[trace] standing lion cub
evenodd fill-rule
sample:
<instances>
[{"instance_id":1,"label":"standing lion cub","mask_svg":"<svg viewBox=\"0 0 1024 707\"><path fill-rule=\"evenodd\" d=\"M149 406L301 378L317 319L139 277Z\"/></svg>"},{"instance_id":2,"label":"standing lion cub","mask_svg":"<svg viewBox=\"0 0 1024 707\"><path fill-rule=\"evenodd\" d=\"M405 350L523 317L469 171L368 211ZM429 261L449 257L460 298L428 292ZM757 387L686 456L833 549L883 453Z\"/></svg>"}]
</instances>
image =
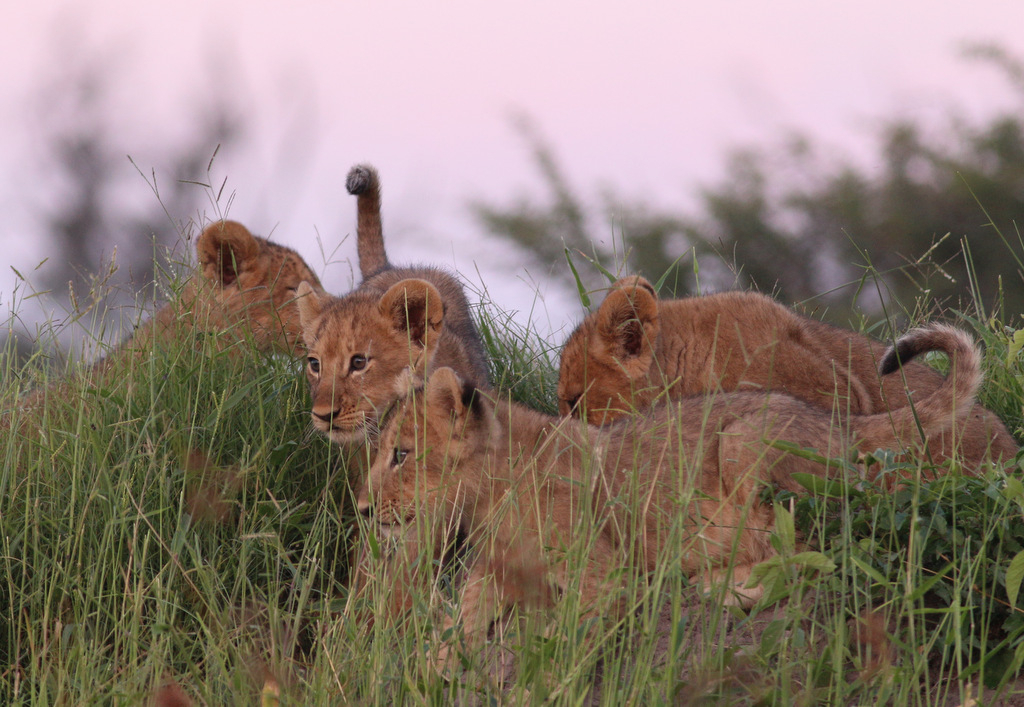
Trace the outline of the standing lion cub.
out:
<instances>
[{"instance_id":1,"label":"standing lion cub","mask_svg":"<svg viewBox=\"0 0 1024 707\"><path fill-rule=\"evenodd\" d=\"M897 376L879 376L878 363L886 351L885 345L860 334L798 315L766 296L744 291L672 300L660 300L651 284L640 276L616 281L598 310L587 317L568 338L561 355L558 391L560 413L583 417L593 424L603 424L662 400L717 391L780 391L842 416L850 414L868 414L901 409L936 391L944 383L941 374L925 364L910 361ZM1008 461L1017 453L1017 444L1001 421L991 412L976 404L960 425L937 438L930 452L939 459L957 455L969 470L979 470L985 460Z\"/></svg>"},{"instance_id":2,"label":"standing lion cub","mask_svg":"<svg viewBox=\"0 0 1024 707\"><path fill-rule=\"evenodd\" d=\"M543 415L517 403L492 398L459 379L450 369L436 369L422 389L403 400L385 424L368 482L358 494L358 509L378 527L381 536L438 533L460 529L471 546L474 560L462 590L460 618L470 646L484 640L490 622L516 603L546 605L570 593L578 594L584 611L594 611L601 596L616 596L623 569L645 575L667 556L682 562L683 571L705 583L719 581L733 564L731 576L741 603L753 602L760 591L741 588L754 565L775 554L769 539L775 517L771 505L761 500L765 486L801 491L791 476L798 471L817 475L842 474L845 466L818 463L786 449L813 448L829 459L848 459L851 452L912 446L919 424L928 438L938 435L969 413L980 381L980 355L968 334L944 325L912 331L882 361L881 374L894 374L899 364L929 350L944 350L951 358L951 373L937 389L917 402L916 418L908 407L873 415L852 415L838 426L824 410L783 394L733 392L677 399L599 429L576 420ZM565 552L579 538L593 538L582 572L570 574L564 562Z\"/></svg>"},{"instance_id":3,"label":"standing lion cub","mask_svg":"<svg viewBox=\"0 0 1024 707\"><path fill-rule=\"evenodd\" d=\"M348 192L357 195L357 249L363 282L352 292L342 297L323 296L306 287L300 287L299 311L308 357L307 376L312 390L312 419L314 427L338 444L364 441L367 432L372 432L382 411L403 392L395 387L403 371L408 368L419 378L432 366L448 366L478 386L488 386L488 360L471 315L469 304L459 279L443 269L429 266L395 267L389 263L384 246L380 212L380 186L376 171L368 165L354 166L347 177Z\"/></svg>"}]
</instances>

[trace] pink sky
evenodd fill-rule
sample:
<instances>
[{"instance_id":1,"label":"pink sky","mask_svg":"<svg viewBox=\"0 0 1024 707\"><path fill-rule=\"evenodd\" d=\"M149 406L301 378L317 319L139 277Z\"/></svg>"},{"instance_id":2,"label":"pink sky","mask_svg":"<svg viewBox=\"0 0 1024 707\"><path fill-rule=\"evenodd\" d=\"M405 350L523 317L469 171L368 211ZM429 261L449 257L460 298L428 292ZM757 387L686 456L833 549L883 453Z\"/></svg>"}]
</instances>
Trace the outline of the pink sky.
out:
<instances>
[{"instance_id":1,"label":"pink sky","mask_svg":"<svg viewBox=\"0 0 1024 707\"><path fill-rule=\"evenodd\" d=\"M215 82L207 70L221 61L253 116L247 139L232 152L219 154L215 172L236 192L230 216L295 247L317 263L316 233L332 246L353 228L355 204L343 191L344 174L358 160L376 163L385 184L385 219L393 261L440 261L485 284L494 300L505 309L531 310L536 292L524 279L545 283L546 272L526 273L521 258L481 235L466 213L466 200L480 196L502 204L539 188L528 157L508 118L516 110L530 115L550 142L581 195L593 195L601 185L669 207L691 206L696 186L719 178L727 148L777 139L785 129L799 129L860 160L879 118L898 113L938 117L951 104L979 117L1009 103L1008 92L995 71L957 57L961 41L994 41L1021 56L1024 7L1018 0L966 3L878 0L830 3L791 0L702 3L573 1L506 3L465 2L283 3L265 1L145 3L86 0L75 2L23 3L7 11L0 32L0 83L6 180L0 181L0 203L8 217L1 237L14 266L30 267L38 253L9 245L35 241L26 203L46 199L27 101L40 77L52 74L59 38L120 59L118 109L109 122L124 152L161 177L160 146L178 139ZM542 287L543 302L532 315L540 327L557 331L580 313L569 292ZM338 292L347 288L349 268L332 264L326 279ZM154 198L140 176L134 198ZM338 255L354 259L354 244L348 241ZM609 224L595 224L597 233L612 233ZM6 281L0 278L0 295L9 297Z\"/></svg>"}]
</instances>

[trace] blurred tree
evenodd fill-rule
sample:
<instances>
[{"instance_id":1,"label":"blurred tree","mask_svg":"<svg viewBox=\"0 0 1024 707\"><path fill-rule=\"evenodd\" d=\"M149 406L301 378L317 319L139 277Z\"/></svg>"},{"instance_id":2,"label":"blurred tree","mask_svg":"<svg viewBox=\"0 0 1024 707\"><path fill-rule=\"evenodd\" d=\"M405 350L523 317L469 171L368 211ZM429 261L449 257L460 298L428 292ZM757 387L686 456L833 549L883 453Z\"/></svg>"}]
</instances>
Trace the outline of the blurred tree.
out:
<instances>
[{"instance_id":1,"label":"blurred tree","mask_svg":"<svg viewBox=\"0 0 1024 707\"><path fill-rule=\"evenodd\" d=\"M971 300L986 308L1000 307L1004 319L1017 318L1024 309L1022 242L1015 219L1024 212L1024 123L1017 114L998 115L979 127L952 117L946 136L930 137L912 119L887 120L879 133L880 173L871 173L846 162L825 164L809 139L795 135L773 150L742 150L730 155L724 182L701 190L699 215L661 213L644 204L627 204L610 193L600 196L598 212L622 224L622 255L602 246L586 226L586 210L565 181L552 152L532 128L519 121L553 202L542 207L524 199L509 207L478 203L471 205L479 221L492 232L532 251L540 262L550 264L566 247L656 279L667 273L666 288L680 296L698 290L693 264L678 262L691 248L701 261L700 284L716 288L741 287L773 291L784 301L816 299L834 310L833 318L842 318L859 292L874 292L875 284L862 288L869 264L879 274L878 287L901 307L965 306ZM1024 65L997 47L975 45L967 54L994 63L1008 80L1015 96L1024 100ZM880 305L874 296L858 305L871 311ZM590 275L583 280L586 287L599 286L604 280ZM568 268L555 269L571 282L574 277ZM703 268L714 259L708 275Z\"/></svg>"},{"instance_id":2,"label":"blurred tree","mask_svg":"<svg viewBox=\"0 0 1024 707\"><path fill-rule=\"evenodd\" d=\"M532 122L524 115L514 117L514 127L525 139L551 198L548 205L537 205L522 197L514 206L504 208L476 202L470 206L476 218L492 233L511 240L524 248L538 265L547 268L553 263L565 263L565 248L574 254L574 262L580 261L579 255L599 262L608 258L616 246L614 237L603 247L602 240L594 237L587 208L569 184L560 167L553 151ZM602 195L600 210L606 222L617 223L623 234L628 234L622 244L630 250L625 259L631 270L643 272L663 271L673 236L678 240L683 233L683 224L678 218L653 212L644 204L622 204L612 193ZM579 275L589 289L600 287L604 281L596 269L579 267ZM567 275L570 270L566 267L556 271Z\"/></svg>"},{"instance_id":3,"label":"blurred tree","mask_svg":"<svg viewBox=\"0 0 1024 707\"><path fill-rule=\"evenodd\" d=\"M160 162L163 188L158 188L156 172L141 174L111 136L111 117L120 111L111 93L116 72L100 60L80 60L66 63L75 70L55 78L39 92L45 107L38 128L50 153L51 176L60 186L60 197L48 201L38 214L53 255L42 273L44 285L53 290L54 297L65 297L69 281L76 290L88 286L92 273L103 273L113 250L117 248L116 273L108 280L113 292L125 291L125 299L134 303L138 287L154 281L154 245L172 246L188 228L188 217L197 214L209 195L198 184L208 175L209 165L219 147L235 140L241 131L240 111L234 110L220 92L214 99L197 102L202 106L182 144L166 146ZM137 192L144 178L155 193L152 199L123 198L126 191Z\"/></svg>"},{"instance_id":4,"label":"blurred tree","mask_svg":"<svg viewBox=\"0 0 1024 707\"><path fill-rule=\"evenodd\" d=\"M103 324L117 317L120 305L135 306L140 292L155 282L156 256L178 245L181 235L193 232L190 223L210 201L211 188L200 185L209 178L210 165L218 149L239 139L242 130L241 111L234 106L230 92L219 91L196 104L199 108L177 142L165 141L154 150L151 141L138 146L158 155L159 167L143 174L121 147L123 136L116 134L117 116L122 112L117 95L118 64L109 57L74 44L60 44L67 60L53 63L58 69L40 85L30 103L36 106L32 127L42 148L40 181L47 196L35 206L36 222L50 258L38 271L39 284L67 313L72 322L91 310L89 329L102 336ZM31 338L21 326L16 348L20 357L27 352L26 340ZM146 182L154 193L146 198L136 197Z\"/></svg>"}]
</instances>

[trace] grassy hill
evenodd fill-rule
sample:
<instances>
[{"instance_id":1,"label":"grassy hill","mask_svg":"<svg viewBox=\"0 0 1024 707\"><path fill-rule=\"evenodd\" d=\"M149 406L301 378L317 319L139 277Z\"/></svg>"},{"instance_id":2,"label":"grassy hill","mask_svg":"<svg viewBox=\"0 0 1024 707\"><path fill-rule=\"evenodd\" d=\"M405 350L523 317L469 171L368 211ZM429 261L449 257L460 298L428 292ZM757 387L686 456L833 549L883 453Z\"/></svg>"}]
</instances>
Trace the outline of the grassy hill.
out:
<instances>
[{"instance_id":1,"label":"grassy hill","mask_svg":"<svg viewBox=\"0 0 1024 707\"><path fill-rule=\"evenodd\" d=\"M486 652L460 656L461 664L442 680L430 664L443 614L453 611L459 559L442 572L442 581L413 595L413 608L403 620L372 620L392 589L382 580L357 602L348 595L348 559L356 536L373 533L353 518L348 470L360 467L307 428L308 398L300 361L260 355L244 343L223 351L202 337L187 337L123 364L110 375L96 377L85 367L49 370L39 358L20 363L11 347L0 365L0 579L0 702L7 704L486 704L491 702L581 704L965 704L982 689L1010 701L1024 660L1024 488L1017 468L968 479L953 472L934 482L915 481L924 461L899 470L913 480L896 492L852 478L776 499L778 559L763 567L767 597L750 612L724 606L720 595L705 596L680 573L678 559L667 555L653 577L622 576L623 596L633 608L622 621L580 620L582 608L568 596L550 613L521 611L505 620ZM479 315L500 389L537 407L552 409L555 371L550 346L490 304ZM988 379L982 399L1020 435L1024 393L1023 332L1004 329L996 318L946 312L985 342ZM51 387L45 406L13 413L28 390ZM567 552L570 564L587 551L586 532ZM879 454L890 469L907 463Z\"/></svg>"}]
</instances>

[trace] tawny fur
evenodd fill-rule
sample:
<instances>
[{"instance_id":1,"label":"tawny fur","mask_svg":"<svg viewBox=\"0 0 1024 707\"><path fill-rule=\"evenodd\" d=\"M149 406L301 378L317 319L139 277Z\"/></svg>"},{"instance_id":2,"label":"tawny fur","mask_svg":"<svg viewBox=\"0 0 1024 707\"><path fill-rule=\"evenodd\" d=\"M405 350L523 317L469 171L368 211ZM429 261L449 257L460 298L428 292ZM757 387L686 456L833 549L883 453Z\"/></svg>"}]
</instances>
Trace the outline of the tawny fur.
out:
<instances>
[{"instance_id":1,"label":"tawny fur","mask_svg":"<svg viewBox=\"0 0 1024 707\"><path fill-rule=\"evenodd\" d=\"M390 267L383 241L383 230L381 212L380 182L376 171L371 165L355 165L350 171L346 180L346 188L350 195L357 196L357 252L361 275L365 280Z\"/></svg>"},{"instance_id":2,"label":"tawny fur","mask_svg":"<svg viewBox=\"0 0 1024 707\"><path fill-rule=\"evenodd\" d=\"M583 415L593 424L603 424L667 398L672 399L717 391L781 391L843 417L849 414L867 414L900 409L932 393L944 382L940 373L920 362L908 362L897 375L880 376L877 368L887 346L865 336L798 315L766 296L743 291L674 300L659 300L652 285L642 277L630 277L613 284L603 304L572 332L562 351L558 392L560 413ZM1011 460L1019 447L1002 422L991 412L977 404L958 427L939 437L929 450L937 462L957 454L968 470L979 470L985 461Z\"/></svg>"},{"instance_id":3,"label":"tawny fur","mask_svg":"<svg viewBox=\"0 0 1024 707\"><path fill-rule=\"evenodd\" d=\"M773 443L813 449L830 459L850 458L852 453L913 446L919 423L928 439L940 434L969 413L980 382L980 355L969 335L950 327L935 325L909 333L901 342L903 358L939 348L952 356L951 373L940 386L917 403L917 419L908 407L873 415L851 415L839 426L827 412L784 394L735 392L680 398L600 429L570 418L549 417L518 404L493 398L462 382L450 369L436 369L422 389L402 401L385 426L368 481L358 495L358 509L388 533L424 526L444 529L460 526L476 554L463 590L460 618L470 643L483 640L491 620L517 601L545 605L561 593L580 592L583 607L593 607L599 597L616 591L608 572L625 568L644 574L653 570L659 557L681 555L684 572L705 580L719 576L731 563L733 581L742 585L753 566L774 554L769 539L775 517L771 506L760 501L765 485L801 492L791 476L798 471L825 477L845 471L789 453ZM577 535L598 533L582 576L569 577L556 557ZM756 590L739 590L741 602L748 603L757 597ZM664 544L674 537L674 552Z\"/></svg>"},{"instance_id":4,"label":"tawny fur","mask_svg":"<svg viewBox=\"0 0 1024 707\"><path fill-rule=\"evenodd\" d=\"M384 247L380 211L380 186L376 171L368 165L358 165L351 170L347 180L348 191L358 196L357 245L363 281L354 291L342 297L325 296L302 290L300 312L310 365L307 371L312 393L311 417L314 427L337 443L361 442L373 431L378 415L402 393L395 385L406 368L422 378L431 367L448 366L479 387L488 387L488 362L459 278L442 269L428 266L395 267L390 264ZM354 356L365 360L365 366L352 366Z\"/></svg>"},{"instance_id":5,"label":"tawny fur","mask_svg":"<svg viewBox=\"0 0 1024 707\"><path fill-rule=\"evenodd\" d=\"M114 348L103 358L78 374L92 379L99 386L111 375L124 375L126 359L145 357L157 346L170 344L197 330L207 332L218 345L228 346L243 340L252 341L259 350L295 354L302 332L296 301L298 287L305 282L311 292L323 292L318 277L299 255L291 249L251 234L245 226L233 221L218 221L206 226L196 241L198 268L178 297L161 308L130 337ZM20 413L45 408L48 396L67 397L80 383L62 380L31 393L17 405Z\"/></svg>"}]
</instances>

